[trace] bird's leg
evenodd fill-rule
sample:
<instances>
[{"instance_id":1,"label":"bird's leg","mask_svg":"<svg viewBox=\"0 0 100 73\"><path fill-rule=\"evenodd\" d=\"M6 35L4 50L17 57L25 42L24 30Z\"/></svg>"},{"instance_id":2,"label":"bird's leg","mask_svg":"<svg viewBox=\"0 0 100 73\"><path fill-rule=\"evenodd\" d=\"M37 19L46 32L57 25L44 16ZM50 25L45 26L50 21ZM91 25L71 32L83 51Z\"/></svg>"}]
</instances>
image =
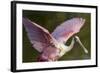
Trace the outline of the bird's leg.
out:
<instances>
[{"instance_id":1,"label":"bird's leg","mask_svg":"<svg viewBox=\"0 0 100 73\"><path fill-rule=\"evenodd\" d=\"M88 53L88 51L84 46L80 40L78 36L75 36L76 40L80 45L83 49L85 53Z\"/></svg>"}]
</instances>

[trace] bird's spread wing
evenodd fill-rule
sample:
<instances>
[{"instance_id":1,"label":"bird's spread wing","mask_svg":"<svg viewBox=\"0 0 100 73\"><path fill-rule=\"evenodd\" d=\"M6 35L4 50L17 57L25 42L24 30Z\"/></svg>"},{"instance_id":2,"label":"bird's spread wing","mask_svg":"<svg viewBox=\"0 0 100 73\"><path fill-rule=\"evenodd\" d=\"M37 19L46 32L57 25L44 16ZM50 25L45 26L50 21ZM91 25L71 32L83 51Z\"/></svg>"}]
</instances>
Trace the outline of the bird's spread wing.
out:
<instances>
[{"instance_id":1,"label":"bird's spread wing","mask_svg":"<svg viewBox=\"0 0 100 73\"><path fill-rule=\"evenodd\" d=\"M73 18L64 22L60 25L53 31L52 35L57 41L58 39L58 42L62 43L66 43L67 40L76 33L80 31L80 29L83 25L85 23L85 19L79 18Z\"/></svg>"},{"instance_id":2,"label":"bird's spread wing","mask_svg":"<svg viewBox=\"0 0 100 73\"><path fill-rule=\"evenodd\" d=\"M23 18L23 23L27 33L29 39L33 46L37 51L42 52L44 48L50 44L53 40L52 36L49 34L48 30L47 30L44 28L40 26L26 18Z\"/></svg>"}]
</instances>

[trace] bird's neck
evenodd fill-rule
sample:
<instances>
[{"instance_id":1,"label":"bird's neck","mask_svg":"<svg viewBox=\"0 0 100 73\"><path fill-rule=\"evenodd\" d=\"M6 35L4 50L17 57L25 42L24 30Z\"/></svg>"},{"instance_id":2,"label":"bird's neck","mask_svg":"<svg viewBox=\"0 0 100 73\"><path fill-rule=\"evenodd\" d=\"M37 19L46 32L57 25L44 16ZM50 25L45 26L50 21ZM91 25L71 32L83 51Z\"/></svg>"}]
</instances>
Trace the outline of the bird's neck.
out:
<instances>
[{"instance_id":1,"label":"bird's neck","mask_svg":"<svg viewBox=\"0 0 100 73\"><path fill-rule=\"evenodd\" d=\"M74 44L74 39L72 39L72 41L70 45L68 46L67 46L64 44L60 44L60 48L61 52L60 51L60 56L62 56L67 52L68 52L73 48Z\"/></svg>"}]
</instances>

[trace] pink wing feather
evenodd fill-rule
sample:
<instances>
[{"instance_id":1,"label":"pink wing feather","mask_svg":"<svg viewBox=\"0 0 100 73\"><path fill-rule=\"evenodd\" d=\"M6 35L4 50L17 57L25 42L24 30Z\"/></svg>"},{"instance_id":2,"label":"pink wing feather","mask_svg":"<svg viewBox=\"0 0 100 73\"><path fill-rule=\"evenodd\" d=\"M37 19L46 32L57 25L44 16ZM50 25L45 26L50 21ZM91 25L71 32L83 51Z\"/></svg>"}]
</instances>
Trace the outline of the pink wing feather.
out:
<instances>
[{"instance_id":1,"label":"pink wing feather","mask_svg":"<svg viewBox=\"0 0 100 73\"><path fill-rule=\"evenodd\" d=\"M62 43L66 43L67 40L76 33L78 33L83 25L84 25L85 21L85 19L79 18L73 18L64 22L59 26L56 28L52 34L52 35L58 42Z\"/></svg>"},{"instance_id":2,"label":"pink wing feather","mask_svg":"<svg viewBox=\"0 0 100 73\"><path fill-rule=\"evenodd\" d=\"M44 48L50 44L53 40L53 39L49 32L47 32L49 31L44 28L40 26L33 22L32 22L26 18L23 18L23 23L25 28L27 32L28 37L33 46L37 51L42 52Z\"/></svg>"}]
</instances>

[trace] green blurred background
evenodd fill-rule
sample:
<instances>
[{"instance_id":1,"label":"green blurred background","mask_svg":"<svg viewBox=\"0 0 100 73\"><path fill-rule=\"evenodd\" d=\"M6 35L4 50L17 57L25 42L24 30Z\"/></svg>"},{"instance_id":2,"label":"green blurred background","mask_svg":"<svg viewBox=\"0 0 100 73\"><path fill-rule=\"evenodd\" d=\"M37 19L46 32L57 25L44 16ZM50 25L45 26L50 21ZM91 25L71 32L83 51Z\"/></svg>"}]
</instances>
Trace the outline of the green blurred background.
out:
<instances>
[{"instance_id":1,"label":"green blurred background","mask_svg":"<svg viewBox=\"0 0 100 73\"><path fill-rule=\"evenodd\" d=\"M40 25L49 30L50 33L52 33L55 28L63 22L67 20L72 18L77 17L85 18L86 21L84 26L82 28L80 32L75 35L78 35L79 36L82 42L87 49L88 49L89 53L87 54L85 54L83 50L79 44L77 43L76 42L72 50L64 55L64 56L59 59L59 61L70 60L79 60L90 59L91 57L91 30L90 26L91 27L90 23L91 19L91 14L89 13L83 13L67 12L59 12L43 11L35 11L23 10L23 17L26 17L32 21ZM22 59L23 57L23 62L27 63L28 62L37 62L37 58L39 54L39 52L35 50L32 46L32 45L29 40L27 36L27 34L23 25L23 49L22 53L23 55ZM71 38L67 41L66 45L69 45L70 44L72 39Z\"/></svg>"}]
</instances>

